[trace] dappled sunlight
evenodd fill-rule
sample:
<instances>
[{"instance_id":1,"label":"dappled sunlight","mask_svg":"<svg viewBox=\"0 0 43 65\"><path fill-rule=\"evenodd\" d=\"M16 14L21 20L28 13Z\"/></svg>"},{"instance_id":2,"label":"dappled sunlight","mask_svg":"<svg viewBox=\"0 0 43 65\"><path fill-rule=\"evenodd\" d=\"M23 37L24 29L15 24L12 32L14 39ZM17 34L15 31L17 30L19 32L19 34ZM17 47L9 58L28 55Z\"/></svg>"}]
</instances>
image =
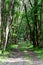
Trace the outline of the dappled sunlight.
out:
<instances>
[{"instance_id":1,"label":"dappled sunlight","mask_svg":"<svg viewBox=\"0 0 43 65\"><path fill-rule=\"evenodd\" d=\"M8 59L3 59L2 62L26 62L32 63L31 60L27 60L23 58L6 58ZM11 61L11 60L12 60L13 61Z\"/></svg>"},{"instance_id":2,"label":"dappled sunlight","mask_svg":"<svg viewBox=\"0 0 43 65\"><path fill-rule=\"evenodd\" d=\"M5 64L14 65L12 64L17 65L33 65L32 61L31 60L27 60L22 58L18 58L12 59L14 58L9 58L5 60L2 60L2 62L0 64L4 65L2 64ZM12 60L12 61L11 62L11 60Z\"/></svg>"}]
</instances>

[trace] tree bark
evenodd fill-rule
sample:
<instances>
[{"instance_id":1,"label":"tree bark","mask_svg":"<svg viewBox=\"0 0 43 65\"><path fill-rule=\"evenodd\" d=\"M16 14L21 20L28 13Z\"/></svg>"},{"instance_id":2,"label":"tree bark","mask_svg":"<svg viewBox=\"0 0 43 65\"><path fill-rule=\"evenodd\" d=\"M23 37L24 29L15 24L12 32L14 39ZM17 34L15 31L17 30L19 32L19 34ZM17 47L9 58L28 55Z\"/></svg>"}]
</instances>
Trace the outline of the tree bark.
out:
<instances>
[{"instance_id":1,"label":"tree bark","mask_svg":"<svg viewBox=\"0 0 43 65\"><path fill-rule=\"evenodd\" d=\"M11 23L12 23L13 19L13 16L14 12L13 14L14 6L14 1L15 0L11 1L10 7L9 10L10 8L9 13L7 23L6 29L6 33L5 42L4 49L3 50L5 51L7 45L9 32Z\"/></svg>"},{"instance_id":2,"label":"tree bark","mask_svg":"<svg viewBox=\"0 0 43 65\"><path fill-rule=\"evenodd\" d=\"M31 27L29 23L29 20L27 14L27 8L25 2L24 4L24 0L23 1L23 3L26 16L27 24L26 28L30 30L30 42L31 40ZM28 34L27 35L28 37Z\"/></svg>"}]
</instances>

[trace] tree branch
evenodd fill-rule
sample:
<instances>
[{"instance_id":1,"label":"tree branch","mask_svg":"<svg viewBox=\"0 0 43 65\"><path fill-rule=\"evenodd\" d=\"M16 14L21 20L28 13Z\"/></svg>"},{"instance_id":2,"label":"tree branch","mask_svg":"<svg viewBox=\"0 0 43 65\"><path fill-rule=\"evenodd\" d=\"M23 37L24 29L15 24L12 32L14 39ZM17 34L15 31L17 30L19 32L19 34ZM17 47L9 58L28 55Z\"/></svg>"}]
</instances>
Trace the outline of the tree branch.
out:
<instances>
[{"instance_id":1,"label":"tree branch","mask_svg":"<svg viewBox=\"0 0 43 65\"><path fill-rule=\"evenodd\" d=\"M33 6L30 0L29 1L29 2L32 8L32 6Z\"/></svg>"}]
</instances>

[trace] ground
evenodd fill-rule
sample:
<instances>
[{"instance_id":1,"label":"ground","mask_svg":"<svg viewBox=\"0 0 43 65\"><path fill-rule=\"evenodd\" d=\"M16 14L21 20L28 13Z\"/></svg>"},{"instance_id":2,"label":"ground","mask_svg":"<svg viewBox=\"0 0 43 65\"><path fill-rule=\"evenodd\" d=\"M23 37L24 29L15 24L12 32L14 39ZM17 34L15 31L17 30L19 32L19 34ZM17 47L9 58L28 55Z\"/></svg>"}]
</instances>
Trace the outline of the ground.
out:
<instances>
[{"instance_id":1,"label":"ground","mask_svg":"<svg viewBox=\"0 0 43 65\"><path fill-rule=\"evenodd\" d=\"M25 52L21 51L11 52L8 54L8 58L4 60L3 58L2 62L0 62L0 65L43 65L43 61L38 58L37 59L37 54L29 50L27 51L23 51Z\"/></svg>"},{"instance_id":2,"label":"ground","mask_svg":"<svg viewBox=\"0 0 43 65\"><path fill-rule=\"evenodd\" d=\"M7 55L0 54L0 56L1 58L0 58L0 65L43 65L43 49L41 50L41 49L37 49L37 51L35 50L34 52L32 49L29 48L29 49L26 48L26 49L24 48L25 45L21 43L20 45L17 47L17 45L13 45L13 46L11 45L13 47L9 52ZM14 48L14 46L18 48ZM3 57L1 57L2 55ZM23 46L23 47L22 47ZM31 46L32 47L32 46ZM22 47L22 48L21 47ZM8 48L9 49L9 48ZM21 48L21 49L20 49ZM36 52L37 52L37 53ZM5 59L4 59L5 58ZM1 60L2 59L2 60Z\"/></svg>"}]
</instances>

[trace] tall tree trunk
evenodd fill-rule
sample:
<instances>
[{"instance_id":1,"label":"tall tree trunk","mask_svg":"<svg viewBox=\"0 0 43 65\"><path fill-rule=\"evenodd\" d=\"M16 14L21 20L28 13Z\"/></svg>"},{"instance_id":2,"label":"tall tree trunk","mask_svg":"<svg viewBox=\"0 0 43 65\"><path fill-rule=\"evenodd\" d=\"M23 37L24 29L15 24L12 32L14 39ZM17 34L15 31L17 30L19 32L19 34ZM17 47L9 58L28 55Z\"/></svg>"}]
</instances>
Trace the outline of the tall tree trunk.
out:
<instances>
[{"instance_id":1,"label":"tall tree trunk","mask_svg":"<svg viewBox=\"0 0 43 65\"><path fill-rule=\"evenodd\" d=\"M0 1L0 49L1 47L1 0Z\"/></svg>"},{"instance_id":2,"label":"tall tree trunk","mask_svg":"<svg viewBox=\"0 0 43 65\"><path fill-rule=\"evenodd\" d=\"M43 47L41 37L41 28L43 24L42 25L43 21L42 23L43 19L43 12L42 14L43 8L43 1L41 0L40 11L40 19L39 30L40 31L39 34L40 34L39 37L39 44L40 42L39 46L42 47Z\"/></svg>"},{"instance_id":3,"label":"tall tree trunk","mask_svg":"<svg viewBox=\"0 0 43 65\"><path fill-rule=\"evenodd\" d=\"M4 32L4 28L5 16L5 12L4 14L5 8L5 0L1 0L1 38L2 48L3 50L4 40L5 40L4 35L5 37Z\"/></svg>"},{"instance_id":4,"label":"tall tree trunk","mask_svg":"<svg viewBox=\"0 0 43 65\"><path fill-rule=\"evenodd\" d=\"M9 22L7 22L6 33L5 41L4 50L5 50L7 44L9 32L10 27L9 29Z\"/></svg>"},{"instance_id":5,"label":"tall tree trunk","mask_svg":"<svg viewBox=\"0 0 43 65\"><path fill-rule=\"evenodd\" d=\"M25 2L24 4L24 0L23 1L23 3L26 16L27 24L26 28L30 30L30 42L31 40L31 27L29 23L29 20L27 14L27 8ZM27 33L27 35L28 35L28 34Z\"/></svg>"},{"instance_id":6,"label":"tall tree trunk","mask_svg":"<svg viewBox=\"0 0 43 65\"><path fill-rule=\"evenodd\" d=\"M15 0L11 1L11 3L9 7L10 7L9 10L10 8L9 13L7 22L6 31L6 35L5 40L4 51L5 51L7 45L9 32L10 28L10 26L13 20L13 16L14 12L13 9L14 11L14 1Z\"/></svg>"},{"instance_id":7,"label":"tall tree trunk","mask_svg":"<svg viewBox=\"0 0 43 65\"><path fill-rule=\"evenodd\" d=\"M35 34L35 38L36 42L35 40L35 45L39 47L38 38L38 19L37 8L37 0L34 0L34 8L35 6L34 14L34 29L35 33L33 32Z\"/></svg>"}]
</instances>

